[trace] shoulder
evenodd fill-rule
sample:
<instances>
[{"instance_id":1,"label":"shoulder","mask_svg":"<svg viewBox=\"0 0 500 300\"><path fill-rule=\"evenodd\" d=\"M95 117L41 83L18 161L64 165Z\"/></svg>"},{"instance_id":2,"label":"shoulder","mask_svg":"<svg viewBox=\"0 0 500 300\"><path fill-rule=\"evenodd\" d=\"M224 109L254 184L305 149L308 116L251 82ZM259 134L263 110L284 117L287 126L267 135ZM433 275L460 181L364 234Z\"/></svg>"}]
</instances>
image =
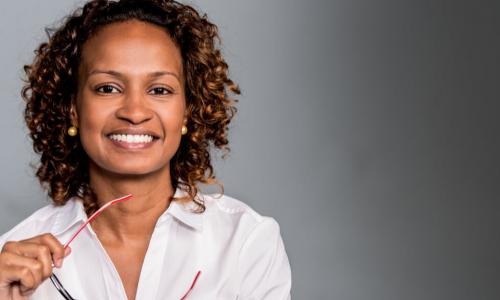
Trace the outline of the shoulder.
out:
<instances>
[{"instance_id":1,"label":"shoulder","mask_svg":"<svg viewBox=\"0 0 500 300\"><path fill-rule=\"evenodd\" d=\"M263 235L279 235L280 230L278 222L274 218L260 214L247 204L242 201L227 195L213 194L204 195L204 201L206 208L205 213L205 225L212 226L216 226L219 228L225 228L231 231L237 231L247 238L251 236L252 232L259 232Z\"/></svg>"},{"instance_id":2,"label":"shoulder","mask_svg":"<svg viewBox=\"0 0 500 300\"><path fill-rule=\"evenodd\" d=\"M254 219L254 221L260 221L264 217L257 212L247 204L242 201L224 194L223 195L217 194L207 194L202 196L206 207L206 212L209 214L216 214L237 217L245 216Z\"/></svg>"},{"instance_id":3,"label":"shoulder","mask_svg":"<svg viewBox=\"0 0 500 300\"><path fill-rule=\"evenodd\" d=\"M238 270L236 277L240 284L239 294L245 299L290 299L291 279L291 270L290 265L280 232L280 227L274 218L261 215L248 205L237 199L224 195L217 198L210 194L205 201L207 217L204 223L208 225L210 232L225 233L237 251L238 258L235 264Z\"/></svg>"},{"instance_id":4,"label":"shoulder","mask_svg":"<svg viewBox=\"0 0 500 300\"><path fill-rule=\"evenodd\" d=\"M74 205L73 201L67 201L69 202L62 206L57 206L50 204L40 208L7 232L0 236L0 249L2 248L4 243L8 241L16 241L25 239L44 233L51 232L58 220L58 216L67 212Z\"/></svg>"}]
</instances>

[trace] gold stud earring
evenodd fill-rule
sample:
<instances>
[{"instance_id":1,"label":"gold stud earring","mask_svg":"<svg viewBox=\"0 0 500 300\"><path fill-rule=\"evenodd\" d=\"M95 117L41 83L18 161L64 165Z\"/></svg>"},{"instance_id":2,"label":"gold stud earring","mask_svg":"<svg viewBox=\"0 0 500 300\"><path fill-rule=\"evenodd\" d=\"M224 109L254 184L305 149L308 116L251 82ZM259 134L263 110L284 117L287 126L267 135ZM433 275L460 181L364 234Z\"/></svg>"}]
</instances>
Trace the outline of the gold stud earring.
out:
<instances>
[{"instance_id":1,"label":"gold stud earring","mask_svg":"<svg viewBox=\"0 0 500 300\"><path fill-rule=\"evenodd\" d=\"M69 136L73 137L77 135L78 131L77 127L73 126L72 126L68 128L67 132Z\"/></svg>"},{"instance_id":2,"label":"gold stud earring","mask_svg":"<svg viewBox=\"0 0 500 300\"><path fill-rule=\"evenodd\" d=\"M186 126L184 125L183 125L181 130L181 134L184 135L188 132L188 130Z\"/></svg>"}]
</instances>

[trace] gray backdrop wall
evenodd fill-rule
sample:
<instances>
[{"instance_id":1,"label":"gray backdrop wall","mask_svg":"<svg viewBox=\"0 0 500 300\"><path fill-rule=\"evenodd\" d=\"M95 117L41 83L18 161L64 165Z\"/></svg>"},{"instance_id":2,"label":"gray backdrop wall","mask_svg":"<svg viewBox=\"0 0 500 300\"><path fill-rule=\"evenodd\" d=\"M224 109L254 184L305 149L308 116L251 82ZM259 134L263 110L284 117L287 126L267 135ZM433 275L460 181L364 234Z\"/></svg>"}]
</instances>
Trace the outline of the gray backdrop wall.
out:
<instances>
[{"instance_id":1,"label":"gray backdrop wall","mask_svg":"<svg viewBox=\"0 0 500 300\"><path fill-rule=\"evenodd\" d=\"M313 1L283 0L266 1L220 0L193 2L219 25L233 76L244 90L231 134L232 152L227 161L216 160L216 172L225 185L227 194L247 202L258 211L278 219L292 266L294 299L454 299L500 299L500 208L498 196L500 192L500 145L498 120L500 88L500 1L317 0ZM62 0L40 1L0 1L1 72L0 77L1 110L0 133L4 140L0 153L0 231L5 231L48 201L35 180L29 163L35 161L21 117L23 106L19 94L23 64L31 61L33 48L45 38L43 28L54 23L82 2Z\"/></svg>"}]
</instances>

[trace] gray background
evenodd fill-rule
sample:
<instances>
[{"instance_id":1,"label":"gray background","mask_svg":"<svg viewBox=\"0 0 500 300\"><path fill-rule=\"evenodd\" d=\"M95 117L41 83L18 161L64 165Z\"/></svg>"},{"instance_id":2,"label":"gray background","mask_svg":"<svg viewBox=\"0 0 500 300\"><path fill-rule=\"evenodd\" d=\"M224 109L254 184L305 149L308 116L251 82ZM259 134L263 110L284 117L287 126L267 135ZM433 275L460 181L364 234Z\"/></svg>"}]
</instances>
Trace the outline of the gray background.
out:
<instances>
[{"instance_id":1,"label":"gray background","mask_svg":"<svg viewBox=\"0 0 500 300\"><path fill-rule=\"evenodd\" d=\"M225 185L227 194L245 201L261 213L275 217L280 224L292 267L294 299L500 299L500 207L498 203L500 170L498 122L500 87L500 1L401 1L323 0L309 1L287 0L262 1L226 0L194 1L220 27L225 51L233 76L243 90L231 135L232 153L226 161L217 160L217 173ZM0 81L1 104L0 133L2 137L0 180L0 231L4 232L48 201L35 181L29 163L34 160L21 117L21 66L31 60L33 48L44 39L43 27L52 24L74 8L79 1L56 0L46 1L0 1L1 74Z\"/></svg>"}]
</instances>

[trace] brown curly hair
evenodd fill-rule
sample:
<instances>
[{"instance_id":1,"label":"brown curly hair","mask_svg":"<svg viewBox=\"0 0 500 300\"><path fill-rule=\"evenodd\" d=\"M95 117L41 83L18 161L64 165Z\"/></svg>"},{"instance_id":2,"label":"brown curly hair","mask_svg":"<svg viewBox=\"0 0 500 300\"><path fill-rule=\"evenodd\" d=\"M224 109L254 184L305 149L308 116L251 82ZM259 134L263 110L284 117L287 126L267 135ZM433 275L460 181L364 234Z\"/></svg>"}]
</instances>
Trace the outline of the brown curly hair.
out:
<instances>
[{"instance_id":1,"label":"brown curly hair","mask_svg":"<svg viewBox=\"0 0 500 300\"><path fill-rule=\"evenodd\" d=\"M71 110L76 98L78 81L77 74L84 43L105 25L134 19L156 25L165 29L181 50L186 87L188 133L183 136L178 150L170 162L171 184L175 190L178 186L188 193L186 197L171 200L192 200L199 205L201 212L205 209L203 201L195 197L199 190L198 183L218 185L223 193L223 185L216 180L211 162L210 151L213 146L223 151L222 159L229 153L228 140L228 125L236 112L235 104L237 100L229 97L228 93L240 94L239 88L228 76L228 66L219 50L220 42L217 26L208 21L207 15L201 15L192 7L175 1L161 0L123 0L119 1L95 0L87 3L66 18L59 28L46 30L49 36L48 41L41 44L35 52L35 57L32 65L25 65L26 81L21 93L26 102L24 115L33 143L34 151L40 155L40 163L36 175L56 205L63 205L71 198L76 196L82 198L87 214L97 210L96 196L89 183L88 158L79 140L69 138L66 134L67 128L71 126Z\"/></svg>"}]
</instances>

